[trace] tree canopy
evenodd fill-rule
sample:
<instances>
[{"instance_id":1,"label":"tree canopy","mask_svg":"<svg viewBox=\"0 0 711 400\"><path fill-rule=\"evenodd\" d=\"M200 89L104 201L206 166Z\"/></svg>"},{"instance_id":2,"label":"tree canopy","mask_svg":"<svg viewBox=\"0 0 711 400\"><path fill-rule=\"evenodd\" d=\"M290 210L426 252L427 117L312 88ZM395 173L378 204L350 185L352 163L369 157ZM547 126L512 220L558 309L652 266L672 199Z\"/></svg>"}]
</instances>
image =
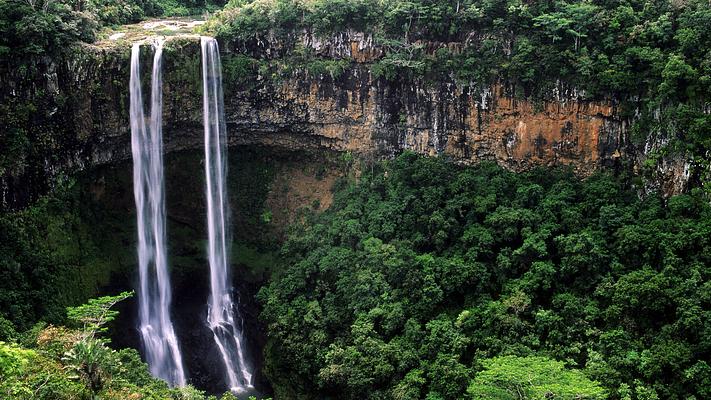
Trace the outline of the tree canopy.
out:
<instances>
[{"instance_id":1,"label":"tree canopy","mask_svg":"<svg viewBox=\"0 0 711 400\"><path fill-rule=\"evenodd\" d=\"M540 398L541 390L559 390L563 399L576 390L590 398L603 398L601 387L613 398L645 398L642 392L670 399L708 396L710 341L709 263L711 259L711 208L699 192L673 197L666 203L656 196L642 200L613 177L599 174L582 181L566 170L538 170L516 175L489 163L464 169L435 158L422 158L407 153L353 182L342 182L331 208L295 229L282 249L286 264L259 293L269 337L266 353L266 372L275 385L277 397L304 395L352 399L409 398L446 399L485 395L480 390L506 390L529 373L541 382L525 398Z\"/></svg>"}]
</instances>

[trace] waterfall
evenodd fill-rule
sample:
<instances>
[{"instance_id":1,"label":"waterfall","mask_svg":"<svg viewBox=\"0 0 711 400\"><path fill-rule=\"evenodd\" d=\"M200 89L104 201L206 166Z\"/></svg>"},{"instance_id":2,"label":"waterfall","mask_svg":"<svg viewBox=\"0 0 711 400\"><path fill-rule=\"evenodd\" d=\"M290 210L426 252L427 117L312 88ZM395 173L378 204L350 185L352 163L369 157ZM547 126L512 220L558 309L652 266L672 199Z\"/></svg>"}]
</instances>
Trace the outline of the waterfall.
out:
<instances>
[{"instance_id":1,"label":"waterfall","mask_svg":"<svg viewBox=\"0 0 711 400\"><path fill-rule=\"evenodd\" d=\"M201 37L203 85L203 99L206 187L208 220L208 257L209 261L211 290L208 307L207 322L222 357L230 390L234 392L242 392L252 388L252 373L246 362L241 328L235 321L242 322L232 298L228 267L229 234L228 227L229 210L226 189L226 127L224 115L221 69L218 45L214 38Z\"/></svg>"},{"instance_id":2,"label":"waterfall","mask_svg":"<svg viewBox=\"0 0 711 400\"><path fill-rule=\"evenodd\" d=\"M130 78L130 119L133 165L134 194L137 212L138 252L140 286L138 292L139 314L140 323L139 328L147 362L153 375L165 380L172 386L184 386L186 382L181 356L170 315L171 290L167 267L165 207L162 137L162 59L163 41L158 41L154 48L153 66L151 84L151 107L150 122L145 120L140 75L140 43L135 43L132 48Z\"/></svg>"}]
</instances>

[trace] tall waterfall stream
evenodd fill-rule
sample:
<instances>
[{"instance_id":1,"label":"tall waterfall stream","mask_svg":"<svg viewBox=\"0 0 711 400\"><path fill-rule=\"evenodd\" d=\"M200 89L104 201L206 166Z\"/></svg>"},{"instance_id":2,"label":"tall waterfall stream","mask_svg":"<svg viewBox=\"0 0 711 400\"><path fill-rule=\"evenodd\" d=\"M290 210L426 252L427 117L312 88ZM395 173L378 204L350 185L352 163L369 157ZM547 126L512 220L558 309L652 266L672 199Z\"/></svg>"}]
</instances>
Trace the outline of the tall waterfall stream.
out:
<instances>
[{"instance_id":1,"label":"tall waterfall stream","mask_svg":"<svg viewBox=\"0 0 711 400\"><path fill-rule=\"evenodd\" d=\"M218 43L214 38L201 37L203 85L203 115L204 119L206 188L208 219L208 256L210 267L210 277L211 291L206 322L212 331L224 363L230 388L233 392L242 392L252 387L252 373L245 360L241 328L236 324L241 321L239 314L235 315L235 307L233 300L228 268L229 224L229 209L226 188L227 165L226 160L226 126L224 116L224 108L221 71Z\"/></svg>"},{"instance_id":2,"label":"tall waterfall stream","mask_svg":"<svg viewBox=\"0 0 711 400\"><path fill-rule=\"evenodd\" d=\"M130 78L130 121L132 145L134 194L137 212L139 283L138 294L139 314L139 329L145 358L153 375L166 381L172 386L186 386L187 380L179 344L171 318L171 287L167 261L165 188L163 164L162 109L162 70L163 40L153 42L153 60L149 119L144 111L140 72L141 42L132 46ZM210 272L210 293L207 308L206 322L212 333L225 370L225 380L231 392L242 393L253 389L253 372L247 361L242 328L242 319L235 305L229 270L229 248L230 244L229 209L226 186L227 165L226 132L220 58L217 40L201 36L204 135L208 246L207 250Z\"/></svg>"},{"instance_id":3,"label":"tall waterfall stream","mask_svg":"<svg viewBox=\"0 0 711 400\"><path fill-rule=\"evenodd\" d=\"M154 53L151 86L151 105L149 122L145 118L140 77L140 44L133 44L131 59L130 82L130 121L132 141L133 171L133 183L137 214L139 276L140 282L138 293L139 315L140 322L139 329L147 362L153 375L165 380L171 385L184 386L186 381L182 358L170 314L171 296L171 288L167 262L166 237L166 220L163 161L162 116L162 65L163 41L158 41L154 46Z\"/></svg>"}]
</instances>

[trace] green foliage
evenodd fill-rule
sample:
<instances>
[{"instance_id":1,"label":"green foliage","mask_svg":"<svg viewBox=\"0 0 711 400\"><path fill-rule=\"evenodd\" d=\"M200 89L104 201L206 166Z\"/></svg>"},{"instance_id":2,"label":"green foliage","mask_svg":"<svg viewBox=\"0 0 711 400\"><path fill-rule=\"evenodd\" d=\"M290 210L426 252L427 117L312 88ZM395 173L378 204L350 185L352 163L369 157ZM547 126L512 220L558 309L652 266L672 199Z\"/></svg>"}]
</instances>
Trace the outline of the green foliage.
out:
<instances>
[{"instance_id":1,"label":"green foliage","mask_svg":"<svg viewBox=\"0 0 711 400\"><path fill-rule=\"evenodd\" d=\"M504 356L491 359L480 360L484 368L471 382L467 391L468 395L473 399L545 399L549 398L562 399L606 399L605 391L597 384L589 380L584 374L577 370L567 370L562 363L543 357L528 356L530 357Z\"/></svg>"},{"instance_id":2,"label":"green foliage","mask_svg":"<svg viewBox=\"0 0 711 400\"><path fill-rule=\"evenodd\" d=\"M392 80L399 76L404 77L414 77L423 75L432 68L429 61L434 61L422 56L422 52L423 46L419 44L412 45L397 41L390 41L389 45L392 51L387 53L384 57L373 64L372 69L373 77L378 78L383 77L388 80Z\"/></svg>"},{"instance_id":3,"label":"green foliage","mask_svg":"<svg viewBox=\"0 0 711 400\"><path fill-rule=\"evenodd\" d=\"M71 349L66 352L62 358L65 368L73 373L69 378L81 380L93 394L100 392L104 387L107 381L111 379L109 372L109 367L117 361L114 357L115 353L104 345L101 341L89 338L78 341Z\"/></svg>"},{"instance_id":4,"label":"green foliage","mask_svg":"<svg viewBox=\"0 0 711 400\"><path fill-rule=\"evenodd\" d=\"M118 316L118 312L111 309L115 304L132 296L134 292L124 292L115 296L106 296L95 299L91 299L85 304L75 307L67 307L67 315L69 320L82 325L74 345L61 357L66 369L74 372L77 375L69 375L75 379L81 379L93 395L100 392L112 378L111 370L120 365L120 359L117 352L107 347L108 340L97 338L96 334L107 331L105 325L113 320Z\"/></svg>"},{"instance_id":5,"label":"green foliage","mask_svg":"<svg viewBox=\"0 0 711 400\"><path fill-rule=\"evenodd\" d=\"M207 27L223 35L234 35L242 39L246 39L265 34L273 29L278 34L287 34L298 27L305 11L301 3L297 2L288 2L276 0L258 0L254 1L230 0L220 14L225 18L210 23Z\"/></svg>"},{"instance_id":6,"label":"green foliage","mask_svg":"<svg viewBox=\"0 0 711 400\"><path fill-rule=\"evenodd\" d=\"M131 293L123 293L116 296L109 296L91 300L87 304L69 309L70 318L84 324L81 330L72 330L61 327L39 327L32 335L32 349L27 349L12 343L0 342L0 396L4 399L58 400L101 399L112 400L135 399L163 400L167 399L184 400L194 400L215 399L192 387L170 389L164 381L153 378L135 350L127 349L116 351L107 346L108 340L93 336L103 325L117 315L109 310L112 305L128 297Z\"/></svg>"},{"instance_id":7,"label":"green foliage","mask_svg":"<svg viewBox=\"0 0 711 400\"><path fill-rule=\"evenodd\" d=\"M52 193L26 209L18 212L0 214L0 315L13 323L19 331L27 330L39 319L55 324L65 321L65 306L81 303L96 293L97 287L107 283L112 270L118 269L123 265L133 265L133 259L121 261L121 253L116 249L110 250L101 248L110 243L100 243L101 235L95 235L101 227L118 232L110 227L111 219L105 220L103 226L85 222L96 215L86 193L82 194L73 181L60 180ZM113 261L107 263L105 250L114 254ZM130 248L121 251L130 252Z\"/></svg>"},{"instance_id":8,"label":"green foliage","mask_svg":"<svg viewBox=\"0 0 711 400\"><path fill-rule=\"evenodd\" d=\"M222 59L223 79L226 93L229 94L240 88L248 87L256 83L255 77L257 73L260 64L259 60L240 54L226 54Z\"/></svg>"},{"instance_id":9,"label":"green foliage","mask_svg":"<svg viewBox=\"0 0 711 400\"><path fill-rule=\"evenodd\" d=\"M436 57L431 52L419 54L413 60L391 45L394 40L411 47L419 40L446 42L471 42L462 52L442 53L458 76L481 75L481 71L493 68L499 78L503 77L522 84L529 90L556 78L586 91L588 96L619 94L655 96L682 95L697 99L702 95L697 84L711 80L710 62L704 58L704 50L711 46L711 39L704 28L704 21L711 16L711 10L706 1L694 0L680 5L662 4L648 8L643 1L634 1L624 6L592 2L551 2L523 3L517 0L490 2L462 0L456 2L427 0L401 1L360 0L356 1L326 0L233 0L210 22L210 28L226 40L254 38L272 32L284 38L303 29L309 29L324 36L351 29L375 33L378 43L389 53L396 53L386 63L402 64L408 58L410 63L432 63ZM484 37L472 41L472 32ZM428 73L430 69L419 69L418 75ZM691 83L691 88L683 87L682 83Z\"/></svg>"},{"instance_id":10,"label":"green foliage","mask_svg":"<svg viewBox=\"0 0 711 400\"><path fill-rule=\"evenodd\" d=\"M341 59L337 60L330 60L314 59L307 63L305 69L311 74L316 76L323 75L328 75L335 80L341 77L341 75L350 67L350 61Z\"/></svg>"},{"instance_id":11,"label":"green foliage","mask_svg":"<svg viewBox=\"0 0 711 400\"><path fill-rule=\"evenodd\" d=\"M345 27L352 28L358 30L365 30L369 28L369 24L376 18L381 11L381 2L377 0L315 0L308 4L308 9L309 13L305 22L313 27L314 30L319 33L328 33L341 30Z\"/></svg>"},{"instance_id":12,"label":"green foliage","mask_svg":"<svg viewBox=\"0 0 711 400\"><path fill-rule=\"evenodd\" d=\"M95 35L99 27L137 22L149 16L170 15L179 15L183 16L197 14L208 9L213 9L224 4L223 0L103 0L7 0L0 3L0 58L16 64L24 65L39 56L49 55L54 56L64 54L78 41L91 42L95 39Z\"/></svg>"},{"instance_id":13,"label":"green foliage","mask_svg":"<svg viewBox=\"0 0 711 400\"><path fill-rule=\"evenodd\" d=\"M30 362L35 355L33 351L20 348L16 345L8 344L4 342L0 342L0 377L7 379L8 377L23 373Z\"/></svg>"},{"instance_id":14,"label":"green foliage","mask_svg":"<svg viewBox=\"0 0 711 400\"><path fill-rule=\"evenodd\" d=\"M117 303L133 296L133 292L124 292L115 296L106 296L95 299L91 299L85 304L75 307L67 307L67 313L69 320L81 325L82 331L89 337L93 337L98 333L105 332L107 328L104 326L108 323L114 320L118 315L118 311L110 309Z\"/></svg>"},{"instance_id":15,"label":"green foliage","mask_svg":"<svg viewBox=\"0 0 711 400\"><path fill-rule=\"evenodd\" d=\"M86 10L81 10L93 14L98 22L103 25L110 25L125 24L131 22L137 22L147 15L154 15L155 11L153 1L135 0L120 0L116 1L106 0L88 0L86 6Z\"/></svg>"},{"instance_id":16,"label":"green foliage","mask_svg":"<svg viewBox=\"0 0 711 400\"><path fill-rule=\"evenodd\" d=\"M173 16L195 16L200 15L206 12L211 12L217 10L225 4L225 0L153 0L148 2L151 3L151 7L152 15Z\"/></svg>"},{"instance_id":17,"label":"green foliage","mask_svg":"<svg viewBox=\"0 0 711 400\"><path fill-rule=\"evenodd\" d=\"M72 381L63 373L61 365L35 351L22 348L16 345L0 342L0 397L10 399L83 399L82 387Z\"/></svg>"},{"instance_id":18,"label":"green foliage","mask_svg":"<svg viewBox=\"0 0 711 400\"><path fill-rule=\"evenodd\" d=\"M711 299L708 294L711 256L711 208L700 192L674 197L665 205L657 196L642 200L608 175L596 175L582 182L567 170L539 170L515 175L489 163L464 169L435 158L422 158L406 153L336 190L333 206L323 214L309 216L293 233L281 249L286 265L258 295L269 334L265 369L278 397L337 395L341 398L464 398L473 381L497 387L499 375L515 383L524 373L533 373L542 388L559 393L560 398L574 398L573 392L592 398L604 398L601 387L614 398L664 398L703 398L708 391L709 324ZM528 398L541 398L541 392L533 389Z\"/></svg>"},{"instance_id":19,"label":"green foliage","mask_svg":"<svg viewBox=\"0 0 711 400\"><path fill-rule=\"evenodd\" d=\"M1 316L0 317L0 341L6 341L15 339L17 335L14 325L12 322Z\"/></svg>"},{"instance_id":20,"label":"green foliage","mask_svg":"<svg viewBox=\"0 0 711 400\"><path fill-rule=\"evenodd\" d=\"M41 56L48 52L55 54L63 50L72 43L80 40L89 41L93 40L96 23L89 15L75 10L66 2L49 0L33 2L14 0L0 2L0 56L12 62L34 56Z\"/></svg>"}]
</instances>

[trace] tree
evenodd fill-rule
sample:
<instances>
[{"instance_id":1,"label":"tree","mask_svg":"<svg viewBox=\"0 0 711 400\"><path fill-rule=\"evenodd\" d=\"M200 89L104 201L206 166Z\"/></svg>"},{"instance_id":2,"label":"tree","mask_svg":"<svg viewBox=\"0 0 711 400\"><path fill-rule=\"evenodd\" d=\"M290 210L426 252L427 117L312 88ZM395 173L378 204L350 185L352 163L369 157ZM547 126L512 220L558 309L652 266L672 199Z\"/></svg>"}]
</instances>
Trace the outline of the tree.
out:
<instances>
[{"instance_id":1,"label":"tree","mask_svg":"<svg viewBox=\"0 0 711 400\"><path fill-rule=\"evenodd\" d=\"M134 292L123 292L116 296L106 296L96 299L90 299L88 303L77 307L67 307L68 318L81 326L78 339L72 348L65 353L62 359L72 371L76 373L75 377L84 382L94 397L100 392L106 383L106 381L111 379L111 369L121 362L117 352L107 347L108 340L97 338L97 334L106 330L105 325L116 318L118 312L111 309L115 304L132 296Z\"/></svg>"},{"instance_id":2,"label":"tree","mask_svg":"<svg viewBox=\"0 0 711 400\"><path fill-rule=\"evenodd\" d=\"M95 299L90 299L86 304L75 307L67 307L67 314L68 318L75 323L81 325L81 331L83 334L84 338L95 338L96 334L107 331L105 325L115 319L118 315L118 311L110 309L119 302L127 299L133 296L134 292L129 292L123 292L115 296L106 296Z\"/></svg>"},{"instance_id":3,"label":"tree","mask_svg":"<svg viewBox=\"0 0 711 400\"><path fill-rule=\"evenodd\" d=\"M606 392L598 383L590 380L580 370L570 370L565 368L563 363L539 356L520 357L516 356L503 356L480 361L484 368L471 382L467 392L471 399L509 399L514 400L537 399L564 399L589 400L606 398Z\"/></svg>"}]
</instances>

